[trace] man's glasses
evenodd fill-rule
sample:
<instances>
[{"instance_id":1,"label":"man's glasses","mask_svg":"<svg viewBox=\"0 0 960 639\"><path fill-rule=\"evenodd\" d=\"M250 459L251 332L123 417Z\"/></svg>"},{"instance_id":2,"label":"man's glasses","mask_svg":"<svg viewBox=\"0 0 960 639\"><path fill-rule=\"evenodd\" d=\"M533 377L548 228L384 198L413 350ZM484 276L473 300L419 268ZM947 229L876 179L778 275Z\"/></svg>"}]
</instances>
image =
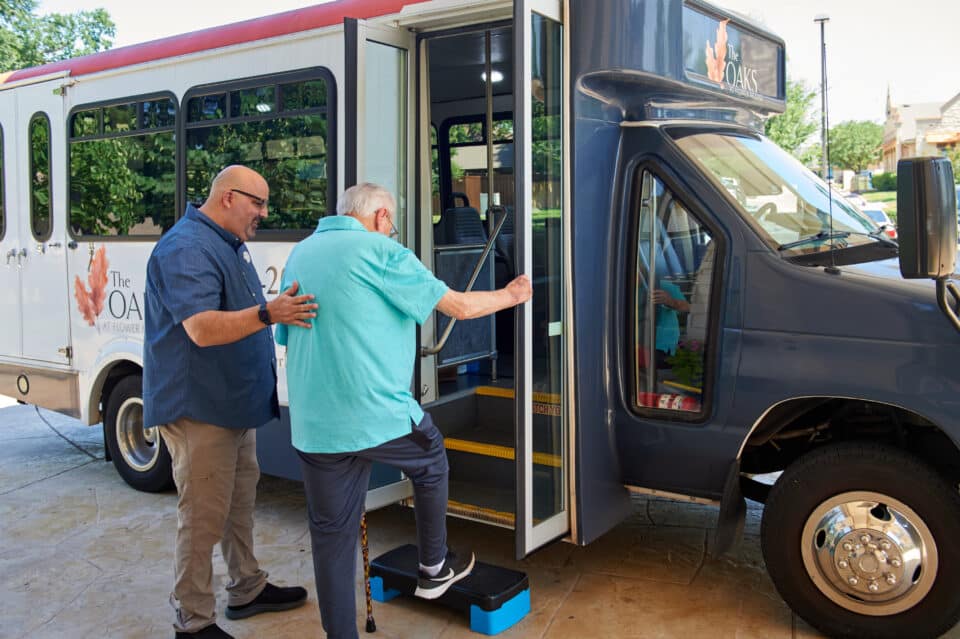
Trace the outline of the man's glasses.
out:
<instances>
[{"instance_id":1,"label":"man's glasses","mask_svg":"<svg viewBox=\"0 0 960 639\"><path fill-rule=\"evenodd\" d=\"M233 192L238 193L247 197L259 208L262 210L267 208L268 200L264 199L252 194L239 189L229 189Z\"/></svg>"},{"instance_id":2,"label":"man's glasses","mask_svg":"<svg viewBox=\"0 0 960 639\"><path fill-rule=\"evenodd\" d=\"M389 235L390 239L398 240L400 236L400 233L394 224L391 219L390 223L391 227L391 231Z\"/></svg>"}]
</instances>

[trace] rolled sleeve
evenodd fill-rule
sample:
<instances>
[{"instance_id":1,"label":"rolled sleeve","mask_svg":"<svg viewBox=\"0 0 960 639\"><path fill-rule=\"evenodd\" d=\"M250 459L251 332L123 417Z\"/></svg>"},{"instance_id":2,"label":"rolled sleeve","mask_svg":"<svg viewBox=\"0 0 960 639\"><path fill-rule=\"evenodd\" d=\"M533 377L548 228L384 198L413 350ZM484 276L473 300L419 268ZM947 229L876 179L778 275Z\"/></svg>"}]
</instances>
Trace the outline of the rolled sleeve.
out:
<instances>
[{"instance_id":1,"label":"rolled sleeve","mask_svg":"<svg viewBox=\"0 0 960 639\"><path fill-rule=\"evenodd\" d=\"M383 292L390 303L419 324L423 324L448 289L447 285L438 279L423 265L412 251L404 248L390 256L385 265L384 274Z\"/></svg>"}]
</instances>

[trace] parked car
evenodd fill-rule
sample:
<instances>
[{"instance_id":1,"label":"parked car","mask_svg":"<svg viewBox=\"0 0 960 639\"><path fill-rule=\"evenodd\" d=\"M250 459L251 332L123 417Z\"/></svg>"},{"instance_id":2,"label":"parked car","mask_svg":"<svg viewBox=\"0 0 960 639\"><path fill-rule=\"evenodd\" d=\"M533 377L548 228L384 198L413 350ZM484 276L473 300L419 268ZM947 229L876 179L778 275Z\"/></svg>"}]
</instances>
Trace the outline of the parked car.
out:
<instances>
[{"instance_id":1,"label":"parked car","mask_svg":"<svg viewBox=\"0 0 960 639\"><path fill-rule=\"evenodd\" d=\"M897 231L895 226L892 222L889 217L883 209L875 206L869 206L862 209L864 213L874 221L882 232L892 239L897 239Z\"/></svg>"}]
</instances>

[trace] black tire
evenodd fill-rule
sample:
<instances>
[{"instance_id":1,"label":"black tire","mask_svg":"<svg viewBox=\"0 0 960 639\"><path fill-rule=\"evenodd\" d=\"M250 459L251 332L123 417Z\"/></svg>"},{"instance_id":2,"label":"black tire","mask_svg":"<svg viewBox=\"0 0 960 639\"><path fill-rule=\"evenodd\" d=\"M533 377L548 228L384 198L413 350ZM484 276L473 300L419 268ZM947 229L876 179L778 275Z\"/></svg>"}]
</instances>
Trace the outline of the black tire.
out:
<instances>
[{"instance_id":1,"label":"black tire","mask_svg":"<svg viewBox=\"0 0 960 639\"><path fill-rule=\"evenodd\" d=\"M105 443L117 472L132 487L143 492L160 492L173 488L172 463L167 447L160 436L159 428L143 429L142 394L142 379L140 375L130 375L115 385L107 398L104 425Z\"/></svg>"},{"instance_id":2,"label":"black tire","mask_svg":"<svg viewBox=\"0 0 960 639\"><path fill-rule=\"evenodd\" d=\"M768 572L782 597L799 616L830 637L893 639L937 637L956 625L960 614L960 492L939 474L917 458L887 445L848 441L809 452L786 469L772 489L764 510L761 535L762 549Z\"/></svg>"}]
</instances>

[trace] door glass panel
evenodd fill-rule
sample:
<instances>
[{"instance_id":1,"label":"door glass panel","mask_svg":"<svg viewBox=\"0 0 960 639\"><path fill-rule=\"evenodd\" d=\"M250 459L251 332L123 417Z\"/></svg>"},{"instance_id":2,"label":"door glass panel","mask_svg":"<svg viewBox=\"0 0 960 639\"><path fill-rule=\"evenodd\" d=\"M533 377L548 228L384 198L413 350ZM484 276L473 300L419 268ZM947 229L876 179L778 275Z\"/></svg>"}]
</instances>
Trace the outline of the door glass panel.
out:
<instances>
[{"instance_id":1,"label":"door glass panel","mask_svg":"<svg viewBox=\"0 0 960 639\"><path fill-rule=\"evenodd\" d=\"M378 183L395 195L397 202L396 225L401 234L401 242L406 243L407 180L406 152L407 148L407 50L380 43L368 41L366 45L365 100L364 128L365 132L362 155L364 166L361 172L365 181Z\"/></svg>"},{"instance_id":2,"label":"door glass panel","mask_svg":"<svg viewBox=\"0 0 960 639\"><path fill-rule=\"evenodd\" d=\"M532 17L531 51L532 83L531 102L532 164L532 199L530 215L532 224L532 274L534 293L532 300L532 389L533 393L532 438L534 456L533 471L533 522L538 522L566 510L564 485L565 427L564 349L563 282L564 266L563 241L562 122L563 118L562 83L562 25L534 13Z\"/></svg>"},{"instance_id":3,"label":"door glass panel","mask_svg":"<svg viewBox=\"0 0 960 639\"><path fill-rule=\"evenodd\" d=\"M701 413L710 296L714 259L715 245L707 229L691 214L659 178L646 170L642 176L637 220L634 341L636 355L634 377L636 381L635 408Z\"/></svg>"},{"instance_id":4,"label":"door glass panel","mask_svg":"<svg viewBox=\"0 0 960 639\"><path fill-rule=\"evenodd\" d=\"M47 240L51 233L52 202L51 198L50 137L50 122L44 114L37 114L31 120L29 126L30 150L30 196L31 228L34 238L41 242Z\"/></svg>"}]
</instances>

